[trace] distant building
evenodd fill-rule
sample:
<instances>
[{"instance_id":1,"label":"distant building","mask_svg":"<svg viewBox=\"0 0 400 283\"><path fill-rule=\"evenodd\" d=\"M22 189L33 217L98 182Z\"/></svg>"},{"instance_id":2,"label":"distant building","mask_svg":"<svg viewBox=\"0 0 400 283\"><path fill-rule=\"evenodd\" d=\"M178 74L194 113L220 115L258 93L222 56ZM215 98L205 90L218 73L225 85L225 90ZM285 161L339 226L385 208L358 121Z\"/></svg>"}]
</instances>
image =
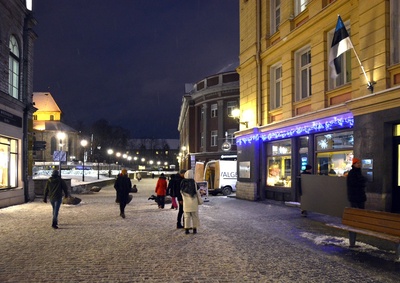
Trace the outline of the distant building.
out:
<instances>
[{"instance_id":1,"label":"distant building","mask_svg":"<svg viewBox=\"0 0 400 283\"><path fill-rule=\"evenodd\" d=\"M25 1L18 1L0 0L0 81L0 207L24 203L34 198L31 164L31 152L29 148L31 144L30 133L32 126L32 115L35 110L32 104L33 53L34 47L34 42L37 37L33 29L36 24L29 6L27 7Z\"/></svg>"},{"instance_id":2,"label":"distant building","mask_svg":"<svg viewBox=\"0 0 400 283\"><path fill-rule=\"evenodd\" d=\"M227 72L210 76L198 82L190 87L187 83L185 87L186 94L183 96L178 126L178 130L180 133L180 155L179 159L181 169L187 169L194 168L196 161L205 162L215 159L220 159L226 156L236 156L236 146L234 134L239 128L238 122L232 116L232 111L239 107L239 75L235 72Z\"/></svg>"},{"instance_id":3,"label":"distant building","mask_svg":"<svg viewBox=\"0 0 400 283\"><path fill-rule=\"evenodd\" d=\"M54 160L53 155L55 151L62 151L66 152L66 161L75 160L79 152L79 132L62 122L61 121L62 112L52 96L50 92L33 92L33 101L37 111L33 113L33 160L36 162L53 162Z\"/></svg>"},{"instance_id":4,"label":"distant building","mask_svg":"<svg viewBox=\"0 0 400 283\"><path fill-rule=\"evenodd\" d=\"M129 155L131 159L128 163L129 167L135 170L167 170L169 169L174 170L178 168L178 163L177 158L179 151L179 139L158 139L144 138L142 139L130 139L128 142L128 147Z\"/></svg>"}]
</instances>

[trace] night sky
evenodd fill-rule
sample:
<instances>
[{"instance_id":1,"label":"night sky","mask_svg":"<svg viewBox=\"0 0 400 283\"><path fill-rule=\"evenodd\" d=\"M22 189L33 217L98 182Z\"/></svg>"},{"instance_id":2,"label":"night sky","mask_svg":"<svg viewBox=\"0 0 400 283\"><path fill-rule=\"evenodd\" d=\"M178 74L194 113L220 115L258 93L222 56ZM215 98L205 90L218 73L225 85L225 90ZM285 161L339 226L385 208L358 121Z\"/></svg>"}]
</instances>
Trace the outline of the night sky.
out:
<instances>
[{"instance_id":1,"label":"night sky","mask_svg":"<svg viewBox=\"0 0 400 283\"><path fill-rule=\"evenodd\" d=\"M38 23L35 28L38 38L35 43L34 64L34 92L51 92L63 113L64 122L72 126L81 121L88 126L99 119L106 119L111 125L120 126L131 131L131 138L179 138L177 129L180 109L186 83L195 83L208 76L224 71L234 70L238 66L239 46L239 4L237 0L35 0L33 4L33 12Z\"/></svg>"}]
</instances>

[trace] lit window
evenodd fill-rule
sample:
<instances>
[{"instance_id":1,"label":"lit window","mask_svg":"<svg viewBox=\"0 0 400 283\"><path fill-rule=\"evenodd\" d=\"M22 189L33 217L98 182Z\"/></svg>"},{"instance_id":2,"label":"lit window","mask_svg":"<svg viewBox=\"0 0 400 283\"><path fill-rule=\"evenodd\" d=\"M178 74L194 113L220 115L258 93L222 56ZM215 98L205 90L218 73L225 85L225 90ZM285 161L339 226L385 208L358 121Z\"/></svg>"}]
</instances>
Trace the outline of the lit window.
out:
<instances>
[{"instance_id":1,"label":"lit window","mask_svg":"<svg viewBox=\"0 0 400 283\"><path fill-rule=\"evenodd\" d=\"M227 102L227 113L229 117L232 117L232 113L233 109L237 108L237 102L235 101L231 101Z\"/></svg>"},{"instance_id":2,"label":"lit window","mask_svg":"<svg viewBox=\"0 0 400 283\"><path fill-rule=\"evenodd\" d=\"M9 57L9 95L17 99L19 99L19 63L20 65L19 49L17 41L15 37L11 35L9 45L10 52Z\"/></svg>"}]
</instances>

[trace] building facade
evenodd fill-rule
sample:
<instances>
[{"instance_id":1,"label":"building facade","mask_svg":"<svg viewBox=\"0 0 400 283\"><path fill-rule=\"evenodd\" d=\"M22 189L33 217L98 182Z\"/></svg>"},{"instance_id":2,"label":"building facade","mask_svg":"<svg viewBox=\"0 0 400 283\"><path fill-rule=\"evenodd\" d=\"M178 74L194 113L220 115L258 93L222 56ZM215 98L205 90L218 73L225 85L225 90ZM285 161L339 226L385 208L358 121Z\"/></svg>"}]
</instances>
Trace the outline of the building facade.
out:
<instances>
[{"instance_id":1,"label":"building facade","mask_svg":"<svg viewBox=\"0 0 400 283\"><path fill-rule=\"evenodd\" d=\"M314 174L337 178L343 176L351 167L353 156L362 159L362 171L368 178L366 208L395 212L400 212L400 71L400 44L399 27L400 5L398 1L377 0L365 1L326 0L258 1L240 0L240 65L238 69L240 76L240 104L241 118L249 122L249 130L243 127L236 133L238 152L238 174L237 197L252 200L269 198L280 200L298 200L298 184L296 178L307 163L312 165ZM355 48L346 51L337 58L341 66L341 72L335 78L329 58L339 14ZM324 187L330 184L321 184L321 193L324 194Z\"/></svg>"},{"instance_id":2,"label":"building facade","mask_svg":"<svg viewBox=\"0 0 400 283\"><path fill-rule=\"evenodd\" d=\"M180 169L188 169L195 168L195 163L224 158L224 156L236 156L236 145L234 137L234 133L238 130L238 123L232 116L232 110L239 108L239 75L235 72L225 72L208 77L200 81L193 85L187 86L186 94L183 97L178 126L178 130L180 133L180 141L181 151L179 157Z\"/></svg>"},{"instance_id":3,"label":"building facade","mask_svg":"<svg viewBox=\"0 0 400 283\"><path fill-rule=\"evenodd\" d=\"M33 114L33 160L36 165L41 166L47 164L51 166L53 162L59 164L59 160L55 160L54 152L65 152L65 160L60 161L65 162L76 160L81 150L79 143L79 132L62 122L61 121L62 112L50 92L33 92L33 100L34 104L37 109Z\"/></svg>"},{"instance_id":4,"label":"building facade","mask_svg":"<svg viewBox=\"0 0 400 283\"><path fill-rule=\"evenodd\" d=\"M0 0L0 7L1 14L0 21L0 144L0 208L16 204L21 204L34 198L31 164L31 152L28 148L31 144L32 114L35 110L32 104L33 76L33 55L34 43L37 36L33 30L36 22L32 15L30 1L16 0L17 1Z\"/></svg>"}]
</instances>

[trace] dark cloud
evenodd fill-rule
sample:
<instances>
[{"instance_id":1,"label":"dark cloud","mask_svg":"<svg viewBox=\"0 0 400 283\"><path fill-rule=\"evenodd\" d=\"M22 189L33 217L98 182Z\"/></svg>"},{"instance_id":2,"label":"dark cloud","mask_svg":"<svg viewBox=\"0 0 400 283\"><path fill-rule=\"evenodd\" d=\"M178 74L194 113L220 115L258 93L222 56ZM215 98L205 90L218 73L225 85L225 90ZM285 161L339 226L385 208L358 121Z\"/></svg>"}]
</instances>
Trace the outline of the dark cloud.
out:
<instances>
[{"instance_id":1,"label":"dark cloud","mask_svg":"<svg viewBox=\"0 0 400 283\"><path fill-rule=\"evenodd\" d=\"M101 0L39 0L34 2L33 12L39 24L35 29L39 37L35 43L34 92L50 91L64 113L64 118L72 123L83 120L87 125L103 117L114 125L120 125L130 130L133 137L178 138L177 125L185 83L193 83L220 71L232 70L237 66L239 50L239 2L232 0Z\"/></svg>"}]
</instances>

